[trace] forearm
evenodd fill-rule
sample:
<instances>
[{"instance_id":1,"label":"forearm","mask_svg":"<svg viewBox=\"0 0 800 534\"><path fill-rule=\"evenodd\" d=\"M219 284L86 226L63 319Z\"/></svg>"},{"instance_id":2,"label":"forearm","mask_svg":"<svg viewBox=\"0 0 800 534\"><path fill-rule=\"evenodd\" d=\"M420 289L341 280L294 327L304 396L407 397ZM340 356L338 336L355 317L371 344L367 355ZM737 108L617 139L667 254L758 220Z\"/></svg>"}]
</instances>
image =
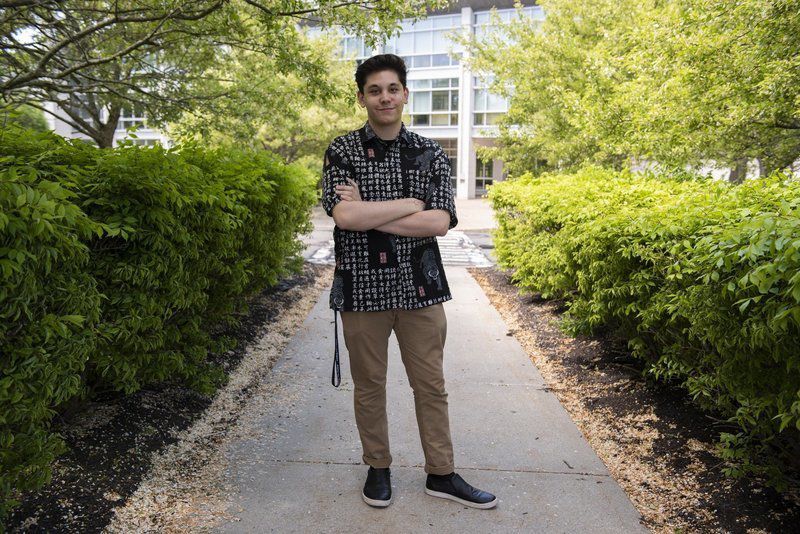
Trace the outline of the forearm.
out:
<instances>
[{"instance_id":1,"label":"forearm","mask_svg":"<svg viewBox=\"0 0 800 534\"><path fill-rule=\"evenodd\" d=\"M338 203L333 210L334 221L341 229L356 231L366 231L418 212L421 208L418 200L411 198L406 198L388 201L343 201Z\"/></svg>"},{"instance_id":2,"label":"forearm","mask_svg":"<svg viewBox=\"0 0 800 534\"><path fill-rule=\"evenodd\" d=\"M376 230L401 236L414 237L419 237L442 236L447 233L449 224L449 213L445 210L428 210L415 213L394 220L375 228Z\"/></svg>"}]
</instances>

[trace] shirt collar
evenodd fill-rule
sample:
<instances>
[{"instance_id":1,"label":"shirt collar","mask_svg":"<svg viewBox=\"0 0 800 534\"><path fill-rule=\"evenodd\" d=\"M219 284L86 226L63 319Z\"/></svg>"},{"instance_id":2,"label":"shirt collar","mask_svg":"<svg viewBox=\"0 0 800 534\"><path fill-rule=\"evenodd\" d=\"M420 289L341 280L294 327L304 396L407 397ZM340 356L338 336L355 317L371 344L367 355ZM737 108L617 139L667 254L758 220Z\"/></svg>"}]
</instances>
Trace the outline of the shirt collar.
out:
<instances>
[{"instance_id":1,"label":"shirt collar","mask_svg":"<svg viewBox=\"0 0 800 534\"><path fill-rule=\"evenodd\" d=\"M377 143L379 138L367 120L362 128L362 137L365 143ZM404 123L401 123L401 129L396 139L400 142L401 145L409 146L413 146L411 139L410 133L405 127Z\"/></svg>"}]
</instances>

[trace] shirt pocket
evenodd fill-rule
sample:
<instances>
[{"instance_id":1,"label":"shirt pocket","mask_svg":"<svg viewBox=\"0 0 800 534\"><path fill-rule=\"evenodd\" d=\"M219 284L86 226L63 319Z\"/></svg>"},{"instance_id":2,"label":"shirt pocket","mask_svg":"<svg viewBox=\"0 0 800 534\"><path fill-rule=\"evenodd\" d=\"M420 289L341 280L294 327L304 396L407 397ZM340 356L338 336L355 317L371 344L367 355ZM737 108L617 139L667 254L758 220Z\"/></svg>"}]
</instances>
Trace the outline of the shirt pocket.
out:
<instances>
[{"instance_id":1,"label":"shirt pocket","mask_svg":"<svg viewBox=\"0 0 800 534\"><path fill-rule=\"evenodd\" d=\"M432 148L424 148L409 148L404 150L401 154L401 166L404 182L406 195L410 197L417 198L421 200L425 200L428 193L431 175L431 166L435 152Z\"/></svg>"},{"instance_id":2,"label":"shirt pocket","mask_svg":"<svg viewBox=\"0 0 800 534\"><path fill-rule=\"evenodd\" d=\"M445 275L441 255L438 247L438 243L434 240L414 247L411 252L411 269L415 292L419 301L425 301L439 297L449 295L449 287Z\"/></svg>"}]
</instances>

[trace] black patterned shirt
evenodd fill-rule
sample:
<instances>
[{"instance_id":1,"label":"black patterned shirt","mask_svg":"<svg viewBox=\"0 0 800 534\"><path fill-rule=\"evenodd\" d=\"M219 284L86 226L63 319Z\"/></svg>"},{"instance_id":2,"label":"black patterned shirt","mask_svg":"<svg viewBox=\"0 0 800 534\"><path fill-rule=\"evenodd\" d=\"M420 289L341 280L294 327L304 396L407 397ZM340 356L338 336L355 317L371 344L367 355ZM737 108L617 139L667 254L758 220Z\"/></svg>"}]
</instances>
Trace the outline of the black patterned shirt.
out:
<instances>
[{"instance_id":1,"label":"black patterned shirt","mask_svg":"<svg viewBox=\"0 0 800 534\"><path fill-rule=\"evenodd\" d=\"M343 311L378 311L392 309L415 309L450 300L451 296L436 237L406 237L374 230L364 231L348 231L335 226L334 233L336 265L329 307ZM451 168L449 159L439 144L434 141L407 130L404 124L394 142L387 143L379 138L367 122L363 127L333 140L326 151L323 172L322 205L328 215L332 217L333 207L342 200L335 192L335 185L347 185L347 177L357 182L362 201L385 201L412 197L425 201L425 209L443 209L450 213L449 229L458 223L450 178Z\"/></svg>"}]
</instances>

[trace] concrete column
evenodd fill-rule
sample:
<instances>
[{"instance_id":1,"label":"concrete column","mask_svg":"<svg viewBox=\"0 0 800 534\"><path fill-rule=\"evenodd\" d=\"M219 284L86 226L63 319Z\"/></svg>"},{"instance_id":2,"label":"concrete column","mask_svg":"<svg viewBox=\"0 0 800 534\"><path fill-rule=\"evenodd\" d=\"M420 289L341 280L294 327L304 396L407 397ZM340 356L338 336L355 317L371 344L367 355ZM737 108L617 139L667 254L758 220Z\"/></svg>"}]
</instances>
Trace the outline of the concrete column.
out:
<instances>
[{"instance_id":1,"label":"concrete column","mask_svg":"<svg viewBox=\"0 0 800 534\"><path fill-rule=\"evenodd\" d=\"M457 151L458 157L458 166L456 196L463 199L475 198L475 182L474 153L472 135L473 83L473 75L471 69L465 65L464 60L467 56L467 51L459 62L459 82L458 145ZM472 30L473 11L471 7L463 7L461 11L461 19L462 31L468 35Z\"/></svg>"}]
</instances>

